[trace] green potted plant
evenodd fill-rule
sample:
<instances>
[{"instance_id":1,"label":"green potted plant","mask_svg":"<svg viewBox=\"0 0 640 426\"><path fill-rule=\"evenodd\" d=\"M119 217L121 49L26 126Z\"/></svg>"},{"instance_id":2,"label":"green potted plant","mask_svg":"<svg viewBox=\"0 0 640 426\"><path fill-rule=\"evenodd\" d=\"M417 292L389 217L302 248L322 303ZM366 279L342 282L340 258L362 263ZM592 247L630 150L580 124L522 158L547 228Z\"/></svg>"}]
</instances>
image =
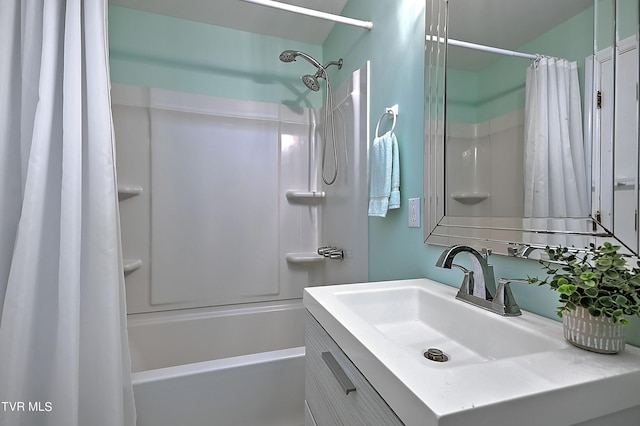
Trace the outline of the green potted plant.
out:
<instances>
[{"instance_id":1,"label":"green potted plant","mask_svg":"<svg viewBox=\"0 0 640 426\"><path fill-rule=\"evenodd\" d=\"M539 260L548 276L543 280L529 276L529 283L549 286L560 294L557 312L563 320L565 338L576 346L599 353L616 353L625 348L625 327L628 323L627 316L640 316L640 260L634 268L629 266L625 257L617 251L621 248L606 241L601 247L591 243L587 253L578 254L565 247L545 248L549 260Z\"/></svg>"}]
</instances>

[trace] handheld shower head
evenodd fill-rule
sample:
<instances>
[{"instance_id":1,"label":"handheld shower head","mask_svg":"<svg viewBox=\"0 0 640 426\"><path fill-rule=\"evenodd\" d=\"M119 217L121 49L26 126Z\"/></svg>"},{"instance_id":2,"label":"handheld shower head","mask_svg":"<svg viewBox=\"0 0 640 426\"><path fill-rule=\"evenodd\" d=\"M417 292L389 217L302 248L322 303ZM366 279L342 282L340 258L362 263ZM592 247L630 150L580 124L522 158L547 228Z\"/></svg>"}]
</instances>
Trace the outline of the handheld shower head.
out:
<instances>
[{"instance_id":1,"label":"handheld shower head","mask_svg":"<svg viewBox=\"0 0 640 426\"><path fill-rule=\"evenodd\" d=\"M315 59L309 55L303 52L299 51L289 50L285 50L279 55L279 59L283 62L287 63L295 61L298 56L302 57L317 68L322 69L322 65Z\"/></svg>"},{"instance_id":2,"label":"handheld shower head","mask_svg":"<svg viewBox=\"0 0 640 426\"><path fill-rule=\"evenodd\" d=\"M287 63L295 61L299 55L317 68L315 75L303 75L301 79L305 86L312 91L317 92L321 89L318 80L320 77L326 81L326 94L324 132L324 143L322 143L321 172L323 182L328 185L332 185L336 181L339 166L335 134L335 127L331 86L327 72L328 67L334 65L341 70L344 61L341 58L337 61L330 61L324 66L311 56L303 52L292 50L285 50L279 56L280 61ZM329 138L328 128L331 129L333 151L334 169L332 177L328 179L325 175L325 156Z\"/></svg>"},{"instance_id":3,"label":"handheld shower head","mask_svg":"<svg viewBox=\"0 0 640 426\"><path fill-rule=\"evenodd\" d=\"M284 50L279 56L280 61L287 63L295 61L295 57L297 56L297 52L292 50Z\"/></svg>"}]
</instances>

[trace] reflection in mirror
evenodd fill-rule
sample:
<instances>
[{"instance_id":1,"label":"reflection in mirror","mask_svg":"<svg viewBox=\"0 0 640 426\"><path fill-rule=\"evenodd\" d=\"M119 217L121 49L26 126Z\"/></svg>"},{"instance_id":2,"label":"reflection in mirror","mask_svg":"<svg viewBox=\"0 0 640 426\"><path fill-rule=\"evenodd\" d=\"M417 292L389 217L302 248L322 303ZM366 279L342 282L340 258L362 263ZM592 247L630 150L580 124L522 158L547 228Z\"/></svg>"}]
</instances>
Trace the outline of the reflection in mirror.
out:
<instances>
[{"instance_id":1,"label":"reflection in mirror","mask_svg":"<svg viewBox=\"0 0 640 426\"><path fill-rule=\"evenodd\" d=\"M596 98L594 113L593 153L594 163L592 178L593 200L592 215L598 218L606 228L610 230L628 247L638 254L638 100L637 95L638 73L638 0L598 0L595 4L597 16L595 54L589 64L593 66L594 91Z\"/></svg>"},{"instance_id":2,"label":"reflection in mirror","mask_svg":"<svg viewBox=\"0 0 640 426\"><path fill-rule=\"evenodd\" d=\"M490 247L499 253L507 254L510 244L586 246L598 237L606 238L630 228L628 239L619 238L637 254L638 158L637 98L631 96L623 103L619 85L624 69L630 76L628 85L638 82L637 57L637 0L568 0L561 2L553 0L528 1L524 0L428 0L426 8L440 14L427 14L425 150L425 200L429 202L424 223L432 226L424 231L428 243L442 244L463 243ZM625 3L625 15L634 15L631 35L635 52L635 69L610 53L621 50L612 34L623 34L618 24L622 11L620 3ZM603 83L612 85L610 110L597 109L595 85ZM443 98L434 97L432 75L446 62L446 90ZM606 54L594 53L594 44L609 52L608 72L598 69L598 55L606 62ZM618 146L623 128L629 134L624 148ZM445 117L433 113L442 102L445 106ZM626 186L626 197L613 191ZM626 119L621 109L636 115ZM447 60L437 58L434 52L445 56ZM631 220L617 217L632 214Z\"/></svg>"}]
</instances>

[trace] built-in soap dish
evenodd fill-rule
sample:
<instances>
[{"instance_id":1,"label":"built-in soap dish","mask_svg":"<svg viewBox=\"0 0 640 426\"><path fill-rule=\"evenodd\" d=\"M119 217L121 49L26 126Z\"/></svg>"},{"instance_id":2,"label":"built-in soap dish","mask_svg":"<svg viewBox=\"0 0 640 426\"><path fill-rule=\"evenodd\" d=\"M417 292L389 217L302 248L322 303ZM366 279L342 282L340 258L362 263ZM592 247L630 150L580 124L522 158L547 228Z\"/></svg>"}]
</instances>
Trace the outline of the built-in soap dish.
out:
<instances>
[{"instance_id":1,"label":"built-in soap dish","mask_svg":"<svg viewBox=\"0 0 640 426\"><path fill-rule=\"evenodd\" d=\"M143 187L136 185L119 185L117 189L118 189L118 200L121 201L139 195L143 192Z\"/></svg>"},{"instance_id":2,"label":"built-in soap dish","mask_svg":"<svg viewBox=\"0 0 640 426\"><path fill-rule=\"evenodd\" d=\"M295 264L310 264L317 263L325 261L325 257L318 254L314 252L300 252L298 253L287 253L285 257L287 262Z\"/></svg>"},{"instance_id":3,"label":"built-in soap dish","mask_svg":"<svg viewBox=\"0 0 640 426\"><path fill-rule=\"evenodd\" d=\"M324 200L327 194L323 191L310 191L292 190L288 190L284 192L286 197L290 202L304 203L318 203Z\"/></svg>"},{"instance_id":4,"label":"built-in soap dish","mask_svg":"<svg viewBox=\"0 0 640 426\"><path fill-rule=\"evenodd\" d=\"M488 198L490 194L485 192L455 192L450 195L453 199L463 204L470 205L477 204L483 201Z\"/></svg>"},{"instance_id":5,"label":"built-in soap dish","mask_svg":"<svg viewBox=\"0 0 640 426\"><path fill-rule=\"evenodd\" d=\"M137 270L142 266L142 260L138 259L124 259L123 262L123 268L125 275Z\"/></svg>"}]
</instances>

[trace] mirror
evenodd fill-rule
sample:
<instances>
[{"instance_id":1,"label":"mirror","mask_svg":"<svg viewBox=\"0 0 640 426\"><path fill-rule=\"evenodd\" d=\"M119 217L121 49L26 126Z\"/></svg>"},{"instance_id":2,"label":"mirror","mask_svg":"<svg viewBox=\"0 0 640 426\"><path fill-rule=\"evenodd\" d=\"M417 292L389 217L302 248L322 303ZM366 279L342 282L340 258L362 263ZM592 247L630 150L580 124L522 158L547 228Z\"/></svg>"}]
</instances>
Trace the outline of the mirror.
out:
<instances>
[{"instance_id":1,"label":"mirror","mask_svg":"<svg viewBox=\"0 0 640 426\"><path fill-rule=\"evenodd\" d=\"M425 218L425 239L427 243L443 245L466 244L491 248L496 253L518 255L529 246L559 245L585 247L591 242L616 239L634 255L638 254L638 102L636 93L638 80L638 0L538 0L427 0L425 60Z\"/></svg>"}]
</instances>

